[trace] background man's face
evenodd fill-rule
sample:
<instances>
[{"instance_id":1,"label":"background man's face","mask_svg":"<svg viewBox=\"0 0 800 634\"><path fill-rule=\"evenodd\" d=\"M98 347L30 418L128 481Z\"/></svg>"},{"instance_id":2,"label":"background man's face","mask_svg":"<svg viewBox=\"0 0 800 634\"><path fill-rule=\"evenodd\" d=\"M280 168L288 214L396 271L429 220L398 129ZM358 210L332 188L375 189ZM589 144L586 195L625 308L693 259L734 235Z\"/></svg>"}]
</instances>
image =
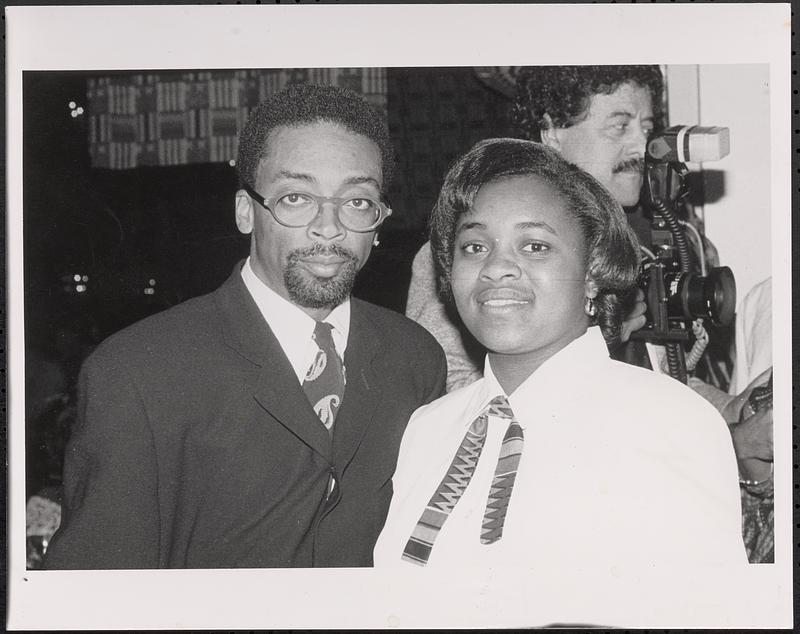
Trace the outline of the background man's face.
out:
<instances>
[{"instance_id":1,"label":"background man's face","mask_svg":"<svg viewBox=\"0 0 800 634\"><path fill-rule=\"evenodd\" d=\"M633 83L626 83L610 94L596 94L591 97L587 114L584 120L568 128L559 128L554 131L558 141L558 148L564 157L597 178L623 206L630 207L638 203L643 180L643 162L647 137L653 128L653 115L651 98L648 90Z\"/></svg>"},{"instance_id":2,"label":"background man's face","mask_svg":"<svg viewBox=\"0 0 800 634\"><path fill-rule=\"evenodd\" d=\"M374 233L354 233L339 223L333 204L325 204L315 220L305 228L289 228L277 223L270 213L240 191L237 195L237 225L243 233L251 232L251 264L257 276L273 290L302 308L315 319L321 319L350 295L355 275L369 256ZM272 131L267 140L267 153L260 163L254 188L267 199L292 192L329 197L353 198L361 196L379 200L382 180L381 155L377 144L366 137L328 121L293 127L281 126Z\"/></svg>"}]
</instances>

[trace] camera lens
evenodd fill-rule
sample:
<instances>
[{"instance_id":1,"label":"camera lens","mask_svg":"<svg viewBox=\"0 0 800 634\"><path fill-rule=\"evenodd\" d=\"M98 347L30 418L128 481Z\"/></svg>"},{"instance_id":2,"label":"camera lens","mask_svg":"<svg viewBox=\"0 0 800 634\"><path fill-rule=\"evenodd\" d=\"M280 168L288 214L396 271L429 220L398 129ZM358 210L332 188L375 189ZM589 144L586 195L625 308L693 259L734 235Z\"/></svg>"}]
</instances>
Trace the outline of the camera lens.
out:
<instances>
[{"instance_id":1,"label":"camera lens","mask_svg":"<svg viewBox=\"0 0 800 634\"><path fill-rule=\"evenodd\" d=\"M714 325L727 326L733 321L736 301L735 282L733 274L729 267L712 268L707 276L690 273L665 273L664 281L667 298L667 310L670 318L685 319L708 318Z\"/></svg>"}]
</instances>

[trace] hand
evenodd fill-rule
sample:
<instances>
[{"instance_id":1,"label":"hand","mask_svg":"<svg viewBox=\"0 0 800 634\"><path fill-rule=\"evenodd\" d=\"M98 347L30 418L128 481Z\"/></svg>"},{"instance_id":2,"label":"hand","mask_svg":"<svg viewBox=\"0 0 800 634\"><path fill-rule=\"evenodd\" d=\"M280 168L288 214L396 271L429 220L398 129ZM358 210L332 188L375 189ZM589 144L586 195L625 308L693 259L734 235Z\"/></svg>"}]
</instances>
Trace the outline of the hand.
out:
<instances>
[{"instance_id":1,"label":"hand","mask_svg":"<svg viewBox=\"0 0 800 634\"><path fill-rule=\"evenodd\" d=\"M749 407L748 400L753 389L762 385L766 384L769 379L772 370L771 366L764 371L749 383L750 384L734 398L727 403L721 412L726 421L733 423L741 421L751 415L753 414Z\"/></svg>"},{"instance_id":2,"label":"hand","mask_svg":"<svg viewBox=\"0 0 800 634\"><path fill-rule=\"evenodd\" d=\"M739 459L755 458L761 460L771 462L773 458L773 440L772 407L757 412L740 423L733 426L731 431L736 454Z\"/></svg>"},{"instance_id":3,"label":"hand","mask_svg":"<svg viewBox=\"0 0 800 634\"><path fill-rule=\"evenodd\" d=\"M647 309L644 293L641 289L637 289L637 292L634 305L631 311L622 324L620 338L623 343L628 341L632 333L642 328L646 323L646 318L645 314Z\"/></svg>"},{"instance_id":4,"label":"hand","mask_svg":"<svg viewBox=\"0 0 800 634\"><path fill-rule=\"evenodd\" d=\"M746 399L746 400L750 398L750 394L755 388L766 384L769 380L772 370L772 366L770 366L749 383L748 385L739 395Z\"/></svg>"}]
</instances>

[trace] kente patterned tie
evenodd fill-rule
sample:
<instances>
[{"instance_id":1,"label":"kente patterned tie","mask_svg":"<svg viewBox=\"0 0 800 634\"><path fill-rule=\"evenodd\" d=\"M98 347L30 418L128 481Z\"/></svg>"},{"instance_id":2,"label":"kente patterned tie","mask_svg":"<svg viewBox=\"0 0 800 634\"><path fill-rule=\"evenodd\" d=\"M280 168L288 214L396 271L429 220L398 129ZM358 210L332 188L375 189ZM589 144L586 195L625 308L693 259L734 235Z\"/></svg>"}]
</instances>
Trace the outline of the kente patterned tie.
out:
<instances>
[{"instance_id":1,"label":"kente patterned tie","mask_svg":"<svg viewBox=\"0 0 800 634\"><path fill-rule=\"evenodd\" d=\"M423 512L404 549L402 559L420 565L427 563L436 538L445 521L465 491L473 475L485 442L489 415L511 420L504 438L490 491L481 531L481 543L489 544L500 539L512 489L523 446L523 435L505 396L498 396L492 400L470 426L444 478Z\"/></svg>"},{"instance_id":2,"label":"kente patterned tie","mask_svg":"<svg viewBox=\"0 0 800 634\"><path fill-rule=\"evenodd\" d=\"M313 337L319 349L312 364L305 377L303 387L314 410L327 429L332 432L333 424L344 394L345 378L343 365L336 351L331 333L332 326L324 322L317 322Z\"/></svg>"},{"instance_id":3,"label":"kente patterned tie","mask_svg":"<svg viewBox=\"0 0 800 634\"><path fill-rule=\"evenodd\" d=\"M502 538L504 522L524 445L523 430L517 421L506 399L502 397L503 403L496 406L493 413L510 421L502 443L498 460L490 490L482 526L480 541L484 544L490 544Z\"/></svg>"}]
</instances>

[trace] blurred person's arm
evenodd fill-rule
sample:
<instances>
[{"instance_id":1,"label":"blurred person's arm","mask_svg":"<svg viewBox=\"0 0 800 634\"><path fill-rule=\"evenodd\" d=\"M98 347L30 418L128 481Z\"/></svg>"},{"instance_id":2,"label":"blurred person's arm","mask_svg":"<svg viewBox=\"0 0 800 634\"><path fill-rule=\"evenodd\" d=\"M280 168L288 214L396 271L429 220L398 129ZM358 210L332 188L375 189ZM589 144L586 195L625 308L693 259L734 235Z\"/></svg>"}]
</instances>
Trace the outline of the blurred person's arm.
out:
<instances>
[{"instance_id":1,"label":"blurred person's arm","mask_svg":"<svg viewBox=\"0 0 800 634\"><path fill-rule=\"evenodd\" d=\"M772 470L773 446L772 406L754 412L749 403L750 397L754 389L764 385L769 379L772 367L758 375L739 395L730 395L696 378L690 378L689 386L714 405L728 423L742 479L747 481L760 482L769 478Z\"/></svg>"},{"instance_id":2,"label":"blurred person's arm","mask_svg":"<svg viewBox=\"0 0 800 634\"><path fill-rule=\"evenodd\" d=\"M436 289L436 277L431 253L430 244L426 242L415 256L412 267L412 273L406 308L406 315L427 329L444 349L447 362L447 392L470 384L483 376L479 364L480 352L470 354L464 341L465 335L451 316L443 302L439 299Z\"/></svg>"}]
</instances>

